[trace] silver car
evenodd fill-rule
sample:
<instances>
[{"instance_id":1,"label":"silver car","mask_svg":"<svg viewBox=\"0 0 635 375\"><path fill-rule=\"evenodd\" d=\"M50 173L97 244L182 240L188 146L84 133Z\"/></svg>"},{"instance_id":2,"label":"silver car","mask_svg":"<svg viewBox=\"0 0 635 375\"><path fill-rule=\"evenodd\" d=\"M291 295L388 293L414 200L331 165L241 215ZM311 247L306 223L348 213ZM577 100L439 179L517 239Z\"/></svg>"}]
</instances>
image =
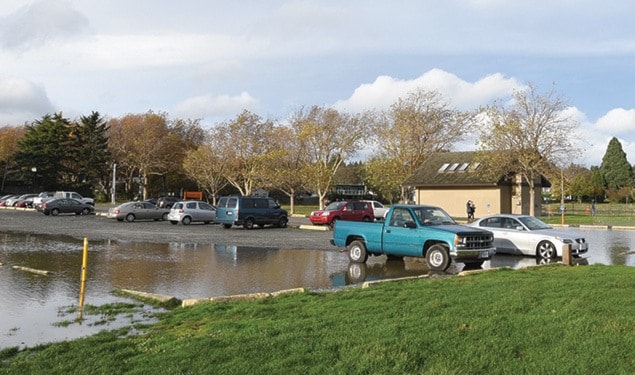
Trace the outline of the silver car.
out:
<instances>
[{"instance_id":1,"label":"silver car","mask_svg":"<svg viewBox=\"0 0 635 375\"><path fill-rule=\"evenodd\" d=\"M216 217L216 211L215 207L205 202L189 200L191 201L181 201L176 203L172 206L168 215L168 220L175 225L180 222L185 225L188 225L193 222L202 222L206 224L213 223Z\"/></svg>"},{"instance_id":2,"label":"silver car","mask_svg":"<svg viewBox=\"0 0 635 375\"><path fill-rule=\"evenodd\" d=\"M167 220L169 209L162 209L149 202L127 202L115 207L109 209L107 216L109 218L115 219L119 221L123 221L132 222L136 220Z\"/></svg>"},{"instance_id":3,"label":"silver car","mask_svg":"<svg viewBox=\"0 0 635 375\"><path fill-rule=\"evenodd\" d=\"M532 256L549 259L562 256L562 249L565 244L571 245L571 254L576 257L588 252L588 244L582 235L571 230L557 230L535 217L527 215L500 214L496 215L489 215L474 221L468 225L489 230L494 234L494 244L498 253L503 253Z\"/></svg>"}]
</instances>

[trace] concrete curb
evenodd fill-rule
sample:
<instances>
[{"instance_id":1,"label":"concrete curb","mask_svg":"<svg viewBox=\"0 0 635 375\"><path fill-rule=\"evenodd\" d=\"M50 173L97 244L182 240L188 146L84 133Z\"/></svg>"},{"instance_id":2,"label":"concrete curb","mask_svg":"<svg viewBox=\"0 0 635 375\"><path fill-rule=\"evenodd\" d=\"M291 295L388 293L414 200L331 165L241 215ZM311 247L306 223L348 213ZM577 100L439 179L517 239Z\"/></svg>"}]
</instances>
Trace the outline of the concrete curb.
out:
<instances>
[{"instance_id":1,"label":"concrete curb","mask_svg":"<svg viewBox=\"0 0 635 375\"><path fill-rule=\"evenodd\" d=\"M311 230L320 231L328 231L330 230L328 226L323 226L309 225L301 224L303 225L299 225L299 229Z\"/></svg>"},{"instance_id":2,"label":"concrete curb","mask_svg":"<svg viewBox=\"0 0 635 375\"><path fill-rule=\"evenodd\" d=\"M51 271L35 269L33 268L26 267L14 265L14 266L11 267L14 269L41 275L48 275L52 272Z\"/></svg>"},{"instance_id":3,"label":"concrete curb","mask_svg":"<svg viewBox=\"0 0 635 375\"><path fill-rule=\"evenodd\" d=\"M117 289L114 291L128 296L139 299L145 299L155 301L162 305L167 306L173 306L177 305L182 302L177 297L158 294L132 290L126 289Z\"/></svg>"},{"instance_id":4,"label":"concrete curb","mask_svg":"<svg viewBox=\"0 0 635 375\"><path fill-rule=\"evenodd\" d=\"M274 298L282 295L296 293L304 293L306 289L302 288L295 288L293 289L283 290L275 292L269 293L255 293L226 296L215 297L195 299L187 299L182 301L181 306L184 307L188 307L203 303L208 303L215 302L220 303L238 301L248 301L259 300L269 298Z\"/></svg>"},{"instance_id":5,"label":"concrete curb","mask_svg":"<svg viewBox=\"0 0 635 375\"><path fill-rule=\"evenodd\" d=\"M425 275L413 276L398 278L385 279L379 280L369 281L362 283L361 288L363 289L371 287L371 286L383 283L390 282L396 282L410 280L415 280L425 278L429 278L429 275Z\"/></svg>"}]
</instances>

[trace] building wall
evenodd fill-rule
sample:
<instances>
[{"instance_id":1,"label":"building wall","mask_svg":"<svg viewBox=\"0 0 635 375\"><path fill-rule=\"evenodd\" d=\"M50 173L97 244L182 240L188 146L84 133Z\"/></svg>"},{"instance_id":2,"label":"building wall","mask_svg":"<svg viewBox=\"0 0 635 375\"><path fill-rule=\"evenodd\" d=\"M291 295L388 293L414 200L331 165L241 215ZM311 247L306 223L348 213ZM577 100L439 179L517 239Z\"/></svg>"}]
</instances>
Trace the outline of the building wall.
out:
<instances>
[{"instance_id":1,"label":"building wall","mask_svg":"<svg viewBox=\"0 0 635 375\"><path fill-rule=\"evenodd\" d=\"M530 197L531 193L528 184L522 182L522 178L518 174L511 183L489 187L462 187L416 188L414 199L416 204L429 204L442 207L452 216L456 218L467 218L466 205L467 200L472 200L476 207L475 216L476 218L495 213L530 214ZM540 180L536 180L535 214L540 217L542 208L542 202Z\"/></svg>"},{"instance_id":2,"label":"building wall","mask_svg":"<svg viewBox=\"0 0 635 375\"><path fill-rule=\"evenodd\" d=\"M509 213L511 208L511 188L503 186L498 186L489 188L448 188L426 189L416 189L415 194L415 203L420 204L429 204L442 207L453 217L458 218L467 218L466 205L467 200L472 200L476 207L475 216L476 218L484 216L490 213Z\"/></svg>"}]
</instances>

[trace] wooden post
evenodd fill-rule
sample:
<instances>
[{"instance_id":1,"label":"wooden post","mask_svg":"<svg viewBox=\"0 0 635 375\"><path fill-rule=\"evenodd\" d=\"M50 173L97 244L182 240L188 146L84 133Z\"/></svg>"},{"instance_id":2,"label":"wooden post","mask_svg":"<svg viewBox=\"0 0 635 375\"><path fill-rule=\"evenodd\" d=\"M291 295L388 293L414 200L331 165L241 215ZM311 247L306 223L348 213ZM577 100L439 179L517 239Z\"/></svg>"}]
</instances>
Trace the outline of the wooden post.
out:
<instances>
[{"instance_id":1,"label":"wooden post","mask_svg":"<svg viewBox=\"0 0 635 375\"><path fill-rule=\"evenodd\" d=\"M78 321L82 322L81 321L83 313L84 298L85 292L86 276L87 270L88 248L88 238L84 238L83 256L82 259L81 275L80 296L78 312Z\"/></svg>"},{"instance_id":2,"label":"wooden post","mask_svg":"<svg viewBox=\"0 0 635 375\"><path fill-rule=\"evenodd\" d=\"M571 244L564 244L562 248L562 261L564 265L572 265L571 246Z\"/></svg>"}]
</instances>

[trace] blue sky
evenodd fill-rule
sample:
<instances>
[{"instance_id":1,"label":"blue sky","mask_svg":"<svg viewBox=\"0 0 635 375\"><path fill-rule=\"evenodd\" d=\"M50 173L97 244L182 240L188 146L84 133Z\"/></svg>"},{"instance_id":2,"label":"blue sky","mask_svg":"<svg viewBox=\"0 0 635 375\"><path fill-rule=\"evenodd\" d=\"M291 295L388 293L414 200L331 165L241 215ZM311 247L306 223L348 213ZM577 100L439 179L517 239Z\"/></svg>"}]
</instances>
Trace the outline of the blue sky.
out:
<instances>
[{"instance_id":1,"label":"blue sky","mask_svg":"<svg viewBox=\"0 0 635 375\"><path fill-rule=\"evenodd\" d=\"M39 1L3 0L0 6L0 125L18 125L58 110L72 118L97 110L108 118L149 111L166 111L172 118L201 118L205 127L232 118L244 109L275 119L286 119L298 106L325 105L353 112L370 109L382 109L418 87L440 91L456 108L468 110L503 98L530 81L543 93L554 88L569 100L569 111L580 124L575 137L585 152L576 162L589 166L600 164L610 138L618 137L631 163L635 162L635 22L635 2L628 0L515 0L396 0L386 1L358 0L191 1L149 0L49 0Z\"/></svg>"}]
</instances>

